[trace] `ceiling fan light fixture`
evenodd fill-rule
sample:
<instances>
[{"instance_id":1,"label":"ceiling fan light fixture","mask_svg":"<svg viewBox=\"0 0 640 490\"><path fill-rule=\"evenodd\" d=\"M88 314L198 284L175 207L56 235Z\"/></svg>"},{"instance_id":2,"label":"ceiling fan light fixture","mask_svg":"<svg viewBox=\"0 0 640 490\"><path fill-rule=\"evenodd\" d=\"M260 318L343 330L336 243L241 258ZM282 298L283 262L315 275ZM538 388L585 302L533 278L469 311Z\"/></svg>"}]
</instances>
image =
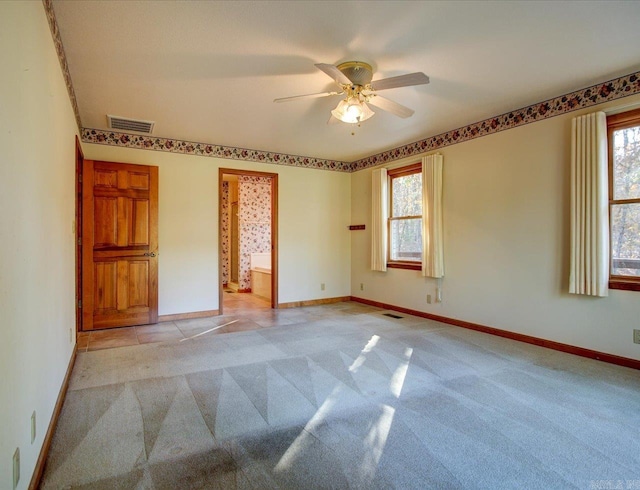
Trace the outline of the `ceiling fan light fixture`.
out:
<instances>
[{"instance_id":1,"label":"ceiling fan light fixture","mask_svg":"<svg viewBox=\"0 0 640 490\"><path fill-rule=\"evenodd\" d=\"M361 101L361 106L363 110L362 117L361 115L360 121L364 121L368 119L374 115L375 113L374 111L370 109L368 105L363 101L362 103Z\"/></svg>"},{"instance_id":2,"label":"ceiling fan light fixture","mask_svg":"<svg viewBox=\"0 0 640 490\"><path fill-rule=\"evenodd\" d=\"M340 101L335 109L331 111L332 116L327 124L332 124L338 121L350 124L359 124L373 116L374 112L369 107L367 103L402 118L413 116L414 111L409 108L378 95L378 91L402 87L420 85L429 83L429 78L422 72L413 73L372 81L373 70L370 64L357 61L347 61L336 66L325 63L319 63L315 66L329 76L340 87L340 91L318 93L274 99L274 103L302 99L315 98L338 95L346 95L345 99Z\"/></svg>"},{"instance_id":3,"label":"ceiling fan light fixture","mask_svg":"<svg viewBox=\"0 0 640 490\"><path fill-rule=\"evenodd\" d=\"M349 119L358 119L362 117L363 111L362 107L359 101L355 102L354 102L353 101L348 103L346 110L346 115L347 115Z\"/></svg>"},{"instance_id":4,"label":"ceiling fan light fixture","mask_svg":"<svg viewBox=\"0 0 640 490\"><path fill-rule=\"evenodd\" d=\"M341 101L335 109L331 111L333 116L343 122L351 124L356 124L366 120L373 116L374 112L367 106L367 104L357 98L350 98Z\"/></svg>"}]
</instances>

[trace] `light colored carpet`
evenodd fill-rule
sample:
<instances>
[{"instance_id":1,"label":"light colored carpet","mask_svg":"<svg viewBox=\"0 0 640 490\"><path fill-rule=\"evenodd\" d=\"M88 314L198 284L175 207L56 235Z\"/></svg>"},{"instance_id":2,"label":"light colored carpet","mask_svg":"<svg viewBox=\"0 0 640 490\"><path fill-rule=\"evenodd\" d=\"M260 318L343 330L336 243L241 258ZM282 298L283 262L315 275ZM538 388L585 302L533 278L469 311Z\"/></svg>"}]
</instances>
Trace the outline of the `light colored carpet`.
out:
<instances>
[{"instance_id":1,"label":"light colored carpet","mask_svg":"<svg viewBox=\"0 0 640 490\"><path fill-rule=\"evenodd\" d=\"M349 302L324 306L254 313L251 321L270 328L234 333L202 336L189 340L131 346L79 354L45 471L43 488L132 489L262 488L587 488L640 488L640 376L639 372L402 314L400 319L387 318L380 309ZM192 320L194 328L206 329L214 319Z\"/></svg>"}]
</instances>

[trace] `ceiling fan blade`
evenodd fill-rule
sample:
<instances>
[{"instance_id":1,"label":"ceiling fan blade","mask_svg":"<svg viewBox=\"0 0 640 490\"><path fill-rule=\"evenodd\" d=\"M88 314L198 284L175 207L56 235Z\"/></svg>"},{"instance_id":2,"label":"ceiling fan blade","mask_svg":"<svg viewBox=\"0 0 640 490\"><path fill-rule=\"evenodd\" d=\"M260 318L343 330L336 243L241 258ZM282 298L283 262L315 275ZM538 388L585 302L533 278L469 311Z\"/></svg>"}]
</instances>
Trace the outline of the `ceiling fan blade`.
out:
<instances>
[{"instance_id":1,"label":"ceiling fan blade","mask_svg":"<svg viewBox=\"0 0 640 490\"><path fill-rule=\"evenodd\" d=\"M337 95L342 95L344 92L324 92L322 93L318 93L303 95L281 98L274 99L274 102L278 103L282 102L286 102L299 99L310 98L318 98Z\"/></svg>"},{"instance_id":2,"label":"ceiling fan blade","mask_svg":"<svg viewBox=\"0 0 640 490\"><path fill-rule=\"evenodd\" d=\"M383 97L378 95L373 94L367 97L367 102L370 104L395 115L402 118L407 118L413 115L415 111L405 106Z\"/></svg>"},{"instance_id":3,"label":"ceiling fan blade","mask_svg":"<svg viewBox=\"0 0 640 490\"><path fill-rule=\"evenodd\" d=\"M314 65L322 71L332 78L333 80L339 84L346 85L352 85L352 83L336 66L329 64L319 63Z\"/></svg>"},{"instance_id":4,"label":"ceiling fan blade","mask_svg":"<svg viewBox=\"0 0 640 490\"><path fill-rule=\"evenodd\" d=\"M415 85L428 84L429 82L429 77L420 71L415 73L407 74L374 81L371 82L371 87L376 91Z\"/></svg>"}]
</instances>

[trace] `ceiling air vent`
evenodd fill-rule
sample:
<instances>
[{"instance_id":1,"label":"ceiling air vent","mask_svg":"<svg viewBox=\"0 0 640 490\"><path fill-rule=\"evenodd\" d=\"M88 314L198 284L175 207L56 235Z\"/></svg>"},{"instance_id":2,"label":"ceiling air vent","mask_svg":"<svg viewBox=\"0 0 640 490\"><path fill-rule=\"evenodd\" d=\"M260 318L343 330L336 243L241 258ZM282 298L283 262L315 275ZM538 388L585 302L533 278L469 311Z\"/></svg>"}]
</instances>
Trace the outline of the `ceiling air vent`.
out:
<instances>
[{"instance_id":1,"label":"ceiling air vent","mask_svg":"<svg viewBox=\"0 0 640 490\"><path fill-rule=\"evenodd\" d=\"M110 115L107 115L109 129L112 129L126 131L131 131L148 134L151 134L153 130L155 122L151 121L139 120Z\"/></svg>"}]
</instances>

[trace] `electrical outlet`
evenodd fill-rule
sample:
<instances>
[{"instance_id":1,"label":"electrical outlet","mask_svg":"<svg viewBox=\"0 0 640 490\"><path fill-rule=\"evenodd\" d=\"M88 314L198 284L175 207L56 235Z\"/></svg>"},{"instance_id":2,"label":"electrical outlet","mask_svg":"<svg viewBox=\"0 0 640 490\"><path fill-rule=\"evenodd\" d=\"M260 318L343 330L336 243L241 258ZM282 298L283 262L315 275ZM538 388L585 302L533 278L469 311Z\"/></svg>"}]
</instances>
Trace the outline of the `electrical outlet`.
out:
<instances>
[{"instance_id":1,"label":"electrical outlet","mask_svg":"<svg viewBox=\"0 0 640 490\"><path fill-rule=\"evenodd\" d=\"M427 303L430 304L432 303L432 296L429 294L427 294L426 299Z\"/></svg>"},{"instance_id":2,"label":"electrical outlet","mask_svg":"<svg viewBox=\"0 0 640 490\"><path fill-rule=\"evenodd\" d=\"M325 283L321 283L321 290L324 291L325 289Z\"/></svg>"},{"instance_id":3,"label":"electrical outlet","mask_svg":"<svg viewBox=\"0 0 640 490\"><path fill-rule=\"evenodd\" d=\"M13 489L15 490L17 488L20 478L20 451L17 447L13 457Z\"/></svg>"},{"instance_id":4,"label":"electrical outlet","mask_svg":"<svg viewBox=\"0 0 640 490\"><path fill-rule=\"evenodd\" d=\"M360 290L363 291L364 291L364 283L360 283Z\"/></svg>"},{"instance_id":5,"label":"electrical outlet","mask_svg":"<svg viewBox=\"0 0 640 490\"><path fill-rule=\"evenodd\" d=\"M35 440L36 436L36 411L34 410L31 416L31 444L33 444Z\"/></svg>"},{"instance_id":6,"label":"electrical outlet","mask_svg":"<svg viewBox=\"0 0 640 490\"><path fill-rule=\"evenodd\" d=\"M639 344L640 344L640 329L634 329L634 343Z\"/></svg>"}]
</instances>

